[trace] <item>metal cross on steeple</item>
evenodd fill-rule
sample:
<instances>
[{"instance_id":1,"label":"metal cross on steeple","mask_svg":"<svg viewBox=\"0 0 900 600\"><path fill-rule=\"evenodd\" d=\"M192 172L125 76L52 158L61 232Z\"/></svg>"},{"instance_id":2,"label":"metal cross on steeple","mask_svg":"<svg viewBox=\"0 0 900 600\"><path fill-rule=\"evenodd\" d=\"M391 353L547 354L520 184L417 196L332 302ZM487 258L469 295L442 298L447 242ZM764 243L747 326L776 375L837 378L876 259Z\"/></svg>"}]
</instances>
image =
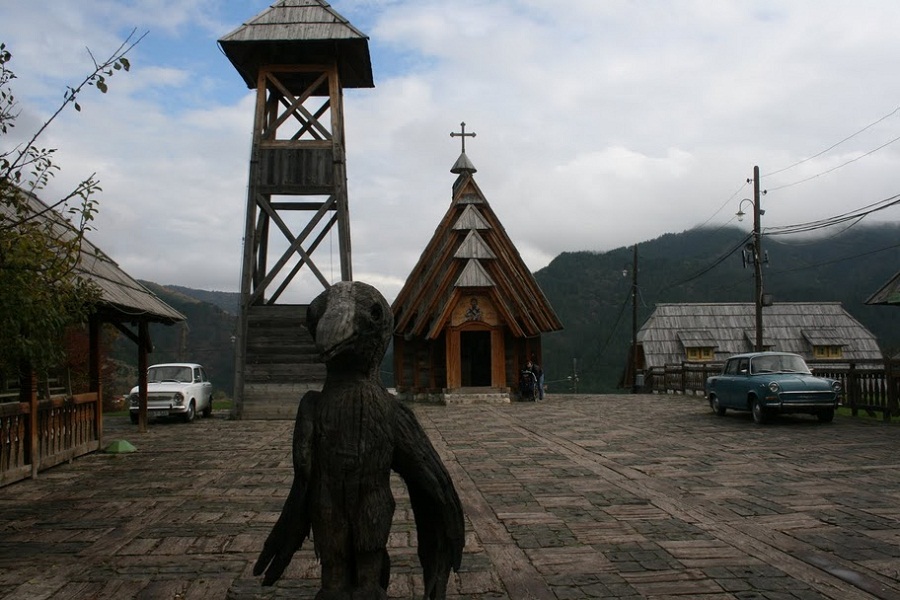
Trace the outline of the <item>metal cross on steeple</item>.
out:
<instances>
[{"instance_id":1,"label":"metal cross on steeple","mask_svg":"<svg viewBox=\"0 0 900 600\"><path fill-rule=\"evenodd\" d=\"M461 137L462 147L462 153L465 153L465 137L476 137L476 133L472 132L467 134L465 131L466 122L461 122L461 133L451 132L450 134L451 138L454 137Z\"/></svg>"}]
</instances>

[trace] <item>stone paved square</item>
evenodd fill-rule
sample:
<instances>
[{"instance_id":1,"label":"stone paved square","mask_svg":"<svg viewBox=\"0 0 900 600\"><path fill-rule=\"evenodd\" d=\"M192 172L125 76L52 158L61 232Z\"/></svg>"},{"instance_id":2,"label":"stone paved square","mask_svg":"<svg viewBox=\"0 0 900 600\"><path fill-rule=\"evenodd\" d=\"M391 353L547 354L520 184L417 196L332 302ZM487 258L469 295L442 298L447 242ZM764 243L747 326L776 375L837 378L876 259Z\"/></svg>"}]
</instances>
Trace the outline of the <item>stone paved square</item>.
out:
<instances>
[{"instance_id":1,"label":"stone paved square","mask_svg":"<svg viewBox=\"0 0 900 600\"><path fill-rule=\"evenodd\" d=\"M451 577L450 599L725 599L806 600L900 599L900 429L879 422L840 416L828 425L806 416L782 417L765 426L755 426L747 413L716 417L699 396L616 395L592 396L550 395L545 402L507 405L415 406L416 412L453 477L466 511L467 540L461 571ZM290 451L291 421L234 421L221 414L191 424L157 422L143 435L125 418L106 418L105 442L126 438L139 449L135 454L86 456L0 490L0 598L13 600L110 599L257 599L314 598L320 572L310 543L304 545L277 586L263 588L250 569L279 512L292 478ZM415 526L402 480L393 478L397 506L389 548L392 559L391 598L421 598L422 580L415 550Z\"/></svg>"}]
</instances>

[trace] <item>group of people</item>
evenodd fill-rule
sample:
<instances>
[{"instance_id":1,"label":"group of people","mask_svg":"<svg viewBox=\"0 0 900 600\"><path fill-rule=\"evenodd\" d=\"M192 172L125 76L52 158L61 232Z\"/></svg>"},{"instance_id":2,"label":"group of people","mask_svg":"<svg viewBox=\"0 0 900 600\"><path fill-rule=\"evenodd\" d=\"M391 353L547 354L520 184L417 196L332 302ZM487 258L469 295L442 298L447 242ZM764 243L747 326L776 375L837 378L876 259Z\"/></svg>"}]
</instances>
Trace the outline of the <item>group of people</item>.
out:
<instances>
[{"instance_id":1,"label":"group of people","mask_svg":"<svg viewBox=\"0 0 900 600\"><path fill-rule=\"evenodd\" d=\"M544 399L544 374L542 369L533 356L526 363L520 374L520 394L523 400L528 400L535 401Z\"/></svg>"}]
</instances>

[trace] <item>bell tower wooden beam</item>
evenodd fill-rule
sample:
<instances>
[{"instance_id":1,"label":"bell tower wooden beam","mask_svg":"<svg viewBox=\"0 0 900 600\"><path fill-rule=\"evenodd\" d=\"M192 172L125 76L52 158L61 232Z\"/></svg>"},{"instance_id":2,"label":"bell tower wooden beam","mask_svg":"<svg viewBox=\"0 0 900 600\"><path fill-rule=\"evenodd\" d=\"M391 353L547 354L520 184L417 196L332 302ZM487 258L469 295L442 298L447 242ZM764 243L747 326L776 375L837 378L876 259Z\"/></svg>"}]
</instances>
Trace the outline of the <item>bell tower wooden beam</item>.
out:
<instances>
[{"instance_id":1,"label":"bell tower wooden beam","mask_svg":"<svg viewBox=\"0 0 900 600\"><path fill-rule=\"evenodd\" d=\"M297 402L305 391L321 387L326 373L304 324L308 303L335 280L352 281L351 247L344 125L343 91L344 87L374 87L366 37L322 0L308 0L302 3L282 0L218 41L223 51L256 95L243 244L239 325L235 338L235 414L245 418L295 418Z\"/></svg>"}]
</instances>

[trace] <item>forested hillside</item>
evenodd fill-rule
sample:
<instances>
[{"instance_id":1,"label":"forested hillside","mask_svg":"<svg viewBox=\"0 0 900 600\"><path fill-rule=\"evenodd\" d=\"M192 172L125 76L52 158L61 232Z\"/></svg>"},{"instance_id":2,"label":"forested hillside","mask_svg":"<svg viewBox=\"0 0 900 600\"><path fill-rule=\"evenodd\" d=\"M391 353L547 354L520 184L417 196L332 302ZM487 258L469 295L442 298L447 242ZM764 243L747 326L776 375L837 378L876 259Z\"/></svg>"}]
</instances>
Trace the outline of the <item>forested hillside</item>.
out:
<instances>
[{"instance_id":1,"label":"forested hillside","mask_svg":"<svg viewBox=\"0 0 900 600\"><path fill-rule=\"evenodd\" d=\"M193 296L209 297L210 292L165 286L142 280L144 285L165 302L186 316L188 321L169 326L158 324L150 324L150 338L155 349L148 356L149 364L186 361L199 363L205 366L216 391L232 394L234 379L234 350L233 337L236 325L236 316L209 302L199 300ZM121 335L112 346L112 355L119 363L128 367L122 370L127 381L119 382L122 394L137 382L137 349L132 341ZM212 297L227 302L228 293L214 292Z\"/></svg>"},{"instance_id":2,"label":"forested hillside","mask_svg":"<svg viewBox=\"0 0 900 600\"><path fill-rule=\"evenodd\" d=\"M567 377L577 368L579 391L609 392L616 389L631 341L632 323L631 299L633 247L625 247L605 252L566 252L534 275L564 324L566 330L544 336L544 369L553 389L569 389ZM764 292L772 294L775 302L812 301L837 301L877 336L883 351L900 348L900 307L863 305L866 299L900 269L900 225L858 226L831 238L788 239L763 236L763 248L769 258L763 269ZM753 302L753 268L743 268L740 249L747 240L747 233L735 227L715 230L697 229L640 243L638 254L638 328L658 303L731 301Z\"/></svg>"},{"instance_id":3,"label":"forested hillside","mask_svg":"<svg viewBox=\"0 0 900 600\"><path fill-rule=\"evenodd\" d=\"M534 274L566 329L544 336L544 369L552 392L572 389L568 377L577 368L579 393L616 391L631 340L632 319L631 298L633 247L624 247L605 252L565 252ZM782 239L764 236L763 247L769 258L763 272L764 288L778 302L807 301L837 301L877 336L883 351L900 350L900 307L864 305L864 301L900 269L900 225L857 226L835 237L812 239ZM747 240L747 232L734 228L714 230L698 229L662 237L638 244L638 328L659 302L753 302L753 268L742 266L740 250ZM235 331L238 294L200 290L143 282L158 296L188 317L187 324L168 327L157 325L151 327L151 337L156 348L150 359L151 363L175 360L197 361L206 365L217 389L232 394L234 355L232 337ZM114 356L131 365L137 364L134 343L121 338L114 347ZM389 370L392 362L387 359L382 368Z\"/></svg>"}]
</instances>

